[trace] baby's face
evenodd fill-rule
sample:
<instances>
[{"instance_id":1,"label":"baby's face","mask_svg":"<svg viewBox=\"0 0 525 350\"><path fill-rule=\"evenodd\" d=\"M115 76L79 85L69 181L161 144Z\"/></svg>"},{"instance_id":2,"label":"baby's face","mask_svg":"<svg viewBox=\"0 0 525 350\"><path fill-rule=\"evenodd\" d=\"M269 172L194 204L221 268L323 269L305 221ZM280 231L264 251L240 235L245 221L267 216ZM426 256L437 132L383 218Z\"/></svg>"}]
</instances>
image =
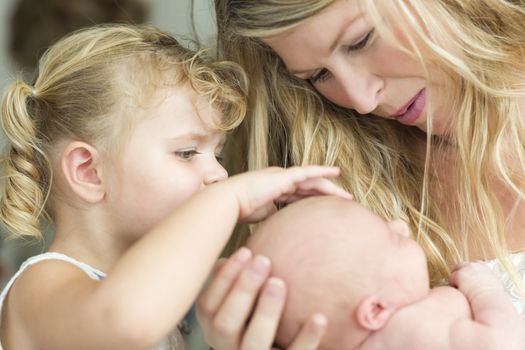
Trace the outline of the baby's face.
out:
<instances>
[{"instance_id":1,"label":"baby's face","mask_svg":"<svg viewBox=\"0 0 525 350\"><path fill-rule=\"evenodd\" d=\"M362 298L379 291L394 301L398 307L417 301L428 293L429 287L426 259L421 247L411 238L407 224L399 220L388 222L356 202L335 198L326 197L301 200L280 211L263 224L249 241L248 245L255 253L269 256L272 262L272 274L284 279L288 287L288 297L277 336L278 343L286 348L308 316L315 312L321 312L327 316L329 325L320 349L351 349L358 338L366 335L355 320L355 307Z\"/></svg>"},{"instance_id":2,"label":"baby's face","mask_svg":"<svg viewBox=\"0 0 525 350\"><path fill-rule=\"evenodd\" d=\"M376 259L376 263L369 265L368 274L379 280L385 286L392 287L387 293L394 294L399 307L419 300L427 295L429 288L429 282L426 258L423 249L412 238L407 224L400 220L387 222L376 216L375 220L371 216L369 227L364 227L363 234L371 243L370 248L367 253L371 255Z\"/></svg>"},{"instance_id":3,"label":"baby's face","mask_svg":"<svg viewBox=\"0 0 525 350\"><path fill-rule=\"evenodd\" d=\"M347 275L341 278L340 286L319 286L327 291L323 298L318 298L316 303L326 303L331 300L332 307L326 307L329 324L327 333L322 342L321 349L352 349L365 338L371 330L366 324L360 324L358 307L368 296L377 296L385 306L395 310L423 299L429 292L429 281L425 254L421 247L412 239L408 225L401 220L386 221L362 207L352 209L354 217L346 224L349 240L339 240L343 248L336 251L348 253L332 254L331 258L341 260L349 266Z\"/></svg>"}]
</instances>

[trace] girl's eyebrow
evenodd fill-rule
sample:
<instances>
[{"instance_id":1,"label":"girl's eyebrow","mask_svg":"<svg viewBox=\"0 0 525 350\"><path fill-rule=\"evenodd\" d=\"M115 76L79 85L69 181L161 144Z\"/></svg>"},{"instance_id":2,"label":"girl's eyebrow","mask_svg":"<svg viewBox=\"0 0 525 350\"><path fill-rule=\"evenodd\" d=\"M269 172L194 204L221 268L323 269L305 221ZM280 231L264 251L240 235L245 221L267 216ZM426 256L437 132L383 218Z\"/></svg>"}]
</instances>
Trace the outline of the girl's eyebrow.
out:
<instances>
[{"instance_id":1,"label":"girl's eyebrow","mask_svg":"<svg viewBox=\"0 0 525 350\"><path fill-rule=\"evenodd\" d=\"M209 136L209 135L205 133L189 132L185 133L187 132L176 135L170 138L173 139L187 139L201 141L205 140L210 137Z\"/></svg>"}]
</instances>

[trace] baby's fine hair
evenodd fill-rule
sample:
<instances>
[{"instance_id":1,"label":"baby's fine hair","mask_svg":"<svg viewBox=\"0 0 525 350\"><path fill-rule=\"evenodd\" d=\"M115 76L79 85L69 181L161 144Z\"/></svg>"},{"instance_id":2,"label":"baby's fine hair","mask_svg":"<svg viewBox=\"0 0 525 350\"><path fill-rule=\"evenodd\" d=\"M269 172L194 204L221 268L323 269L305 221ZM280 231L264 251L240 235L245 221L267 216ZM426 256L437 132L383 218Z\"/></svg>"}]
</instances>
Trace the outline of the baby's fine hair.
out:
<instances>
[{"instance_id":1,"label":"baby's fine hair","mask_svg":"<svg viewBox=\"0 0 525 350\"><path fill-rule=\"evenodd\" d=\"M195 52L182 46L171 36L151 26L113 25L100 25L75 32L65 37L48 49L39 62L38 73L34 84L30 85L18 78L5 90L1 107L1 121L7 140L2 158L2 176L0 194L0 219L10 233L9 237L27 237L42 238L40 224L43 217L52 220L52 209L48 200L52 192L52 164L57 156L59 145L68 140L75 140L89 143L109 152L115 152L133 121L133 113L127 112L126 107L138 105L137 100L162 89L188 83L201 96L206 97L224 116L215 127L225 131L235 128L244 118L247 83L243 70L231 62L215 62L209 59L201 52Z\"/></svg>"}]
</instances>

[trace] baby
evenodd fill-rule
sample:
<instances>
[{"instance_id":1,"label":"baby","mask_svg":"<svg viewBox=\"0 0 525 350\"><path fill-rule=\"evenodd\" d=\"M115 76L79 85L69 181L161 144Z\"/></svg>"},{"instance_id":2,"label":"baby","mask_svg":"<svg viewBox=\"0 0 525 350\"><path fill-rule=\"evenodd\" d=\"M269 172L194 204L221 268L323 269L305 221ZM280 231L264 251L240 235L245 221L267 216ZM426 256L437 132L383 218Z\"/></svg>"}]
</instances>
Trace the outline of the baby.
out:
<instances>
[{"instance_id":1,"label":"baby","mask_svg":"<svg viewBox=\"0 0 525 350\"><path fill-rule=\"evenodd\" d=\"M272 261L272 274L284 280L289 288L287 301L276 339L279 346L285 348L309 315L318 310L328 317L328 328L319 349L426 349L525 349L525 322L519 317L499 282L483 264L465 264L456 268L450 280L458 289L449 286L430 288L425 255L421 247L411 238L408 226L401 220L387 222L356 202L332 197L313 197L290 205L265 221L246 244L256 253L268 256ZM508 332L506 344L500 343L502 332Z\"/></svg>"}]
</instances>

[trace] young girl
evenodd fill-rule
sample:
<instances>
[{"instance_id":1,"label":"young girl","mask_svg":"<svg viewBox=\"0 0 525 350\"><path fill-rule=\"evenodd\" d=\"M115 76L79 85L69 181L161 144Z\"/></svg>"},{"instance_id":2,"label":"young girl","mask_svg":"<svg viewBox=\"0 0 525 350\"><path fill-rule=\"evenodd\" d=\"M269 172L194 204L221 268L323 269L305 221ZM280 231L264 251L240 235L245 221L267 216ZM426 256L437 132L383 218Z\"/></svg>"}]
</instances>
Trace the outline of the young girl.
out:
<instances>
[{"instance_id":1,"label":"young girl","mask_svg":"<svg viewBox=\"0 0 525 350\"><path fill-rule=\"evenodd\" d=\"M178 331L171 332L188 310L238 220L255 221L272 212L274 201L292 201L311 194L347 194L326 179L338 175L338 169L326 167L271 168L226 179L227 173L217 160L225 140L225 131L234 128L243 119L246 85L243 74L232 64L222 62L214 63L182 47L171 37L151 27L100 26L78 32L58 42L42 57L36 82L32 86L17 80L7 89L2 104L2 125L9 140L3 163L3 187L0 202L0 218L14 236L41 237L42 217L50 218L55 226L55 237L48 252L26 261L1 294L2 319L0 328L2 345L5 349L117 349L183 348ZM254 276L268 269L268 260L258 256L249 268ZM248 250L242 250L233 258L241 263L251 258Z\"/></svg>"}]
</instances>

